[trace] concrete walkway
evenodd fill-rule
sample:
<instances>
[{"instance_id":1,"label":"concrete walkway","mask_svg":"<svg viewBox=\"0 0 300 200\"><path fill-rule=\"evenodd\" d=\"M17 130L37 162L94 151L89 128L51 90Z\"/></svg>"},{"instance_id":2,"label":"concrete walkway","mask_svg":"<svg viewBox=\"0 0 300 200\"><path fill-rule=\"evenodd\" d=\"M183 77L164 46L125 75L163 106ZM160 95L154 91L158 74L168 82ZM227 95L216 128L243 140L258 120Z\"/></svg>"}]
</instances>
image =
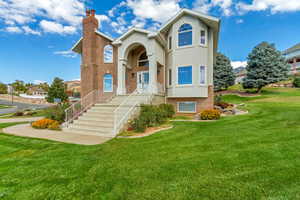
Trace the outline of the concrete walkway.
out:
<instances>
[{"instance_id":1,"label":"concrete walkway","mask_svg":"<svg viewBox=\"0 0 300 200\"><path fill-rule=\"evenodd\" d=\"M12 123L17 122L15 123L20 122L32 122L45 118L43 117L30 117L26 118L24 117L20 117L18 118L0 118L0 123Z\"/></svg>"},{"instance_id":2,"label":"concrete walkway","mask_svg":"<svg viewBox=\"0 0 300 200\"><path fill-rule=\"evenodd\" d=\"M13 126L3 129L2 132L13 135L18 136L35 138L44 139L61 142L66 143L74 144L87 145L95 145L104 143L112 138L97 136L87 135L83 135L71 133L67 133L62 131L42 130L38 129L34 129L29 125L31 124L23 124L19 125Z\"/></svg>"}]
</instances>

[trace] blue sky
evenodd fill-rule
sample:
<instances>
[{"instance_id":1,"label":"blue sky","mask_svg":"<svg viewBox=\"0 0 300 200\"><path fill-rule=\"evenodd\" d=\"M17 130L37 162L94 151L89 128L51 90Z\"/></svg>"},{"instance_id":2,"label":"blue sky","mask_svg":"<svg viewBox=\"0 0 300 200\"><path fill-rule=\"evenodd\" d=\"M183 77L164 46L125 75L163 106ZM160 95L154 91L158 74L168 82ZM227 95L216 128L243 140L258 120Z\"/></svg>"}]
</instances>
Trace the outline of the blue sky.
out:
<instances>
[{"instance_id":1,"label":"blue sky","mask_svg":"<svg viewBox=\"0 0 300 200\"><path fill-rule=\"evenodd\" d=\"M283 50L299 42L300 0L294 0L178 0L82 0L0 0L0 82L10 83L17 79L27 82L51 82L57 76L69 81L80 78L80 56L69 51L72 46L81 36L81 21L86 8L94 8L97 12L97 17L101 23L100 31L112 36L117 37L133 26L153 30L157 28L182 8L187 8L212 15L221 18L222 22L219 45L219 50L230 58L235 66L244 65L248 54L254 46L263 41L274 43L279 50Z\"/></svg>"}]
</instances>

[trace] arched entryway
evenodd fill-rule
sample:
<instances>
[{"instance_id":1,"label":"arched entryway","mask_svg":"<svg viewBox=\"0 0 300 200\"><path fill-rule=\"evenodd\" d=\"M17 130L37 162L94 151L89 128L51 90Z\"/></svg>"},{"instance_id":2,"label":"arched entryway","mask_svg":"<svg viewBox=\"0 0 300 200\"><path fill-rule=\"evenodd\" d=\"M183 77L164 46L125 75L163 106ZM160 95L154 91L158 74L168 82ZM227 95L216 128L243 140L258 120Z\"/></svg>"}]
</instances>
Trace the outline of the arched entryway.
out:
<instances>
[{"instance_id":1,"label":"arched entryway","mask_svg":"<svg viewBox=\"0 0 300 200\"><path fill-rule=\"evenodd\" d=\"M150 83L149 66L149 59L146 48L142 45L141 44L137 45L134 45L128 52L127 56L126 75L125 81L126 87L126 93L129 94L135 91L139 93L144 93L148 92L150 88L149 83Z\"/></svg>"}]
</instances>

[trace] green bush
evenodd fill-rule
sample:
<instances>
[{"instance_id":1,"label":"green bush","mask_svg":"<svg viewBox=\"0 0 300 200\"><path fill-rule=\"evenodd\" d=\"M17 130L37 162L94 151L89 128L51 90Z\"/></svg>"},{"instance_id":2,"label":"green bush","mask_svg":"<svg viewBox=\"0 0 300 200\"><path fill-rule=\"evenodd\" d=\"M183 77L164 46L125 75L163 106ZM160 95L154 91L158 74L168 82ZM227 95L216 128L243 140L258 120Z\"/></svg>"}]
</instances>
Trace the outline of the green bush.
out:
<instances>
[{"instance_id":1,"label":"green bush","mask_svg":"<svg viewBox=\"0 0 300 200\"><path fill-rule=\"evenodd\" d=\"M162 112L163 112L164 117L168 118L172 118L175 114L175 109L173 105L171 104L160 104L159 107L161 111Z\"/></svg>"},{"instance_id":2,"label":"green bush","mask_svg":"<svg viewBox=\"0 0 300 200\"><path fill-rule=\"evenodd\" d=\"M158 106L150 105L143 105L141 106L141 110L138 118L134 119L130 125L131 126L129 127L138 132L143 132L147 129L145 128L151 127L158 126L166 122L168 118L173 116L175 113L174 107L172 105L168 104L162 104Z\"/></svg>"},{"instance_id":3,"label":"green bush","mask_svg":"<svg viewBox=\"0 0 300 200\"><path fill-rule=\"evenodd\" d=\"M58 121L59 123L63 123L65 119L65 108L66 110L69 106L69 104L60 104L56 106L54 106L45 110L45 117L49 119Z\"/></svg>"},{"instance_id":4,"label":"green bush","mask_svg":"<svg viewBox=\"0 0 300 200\"><path fill-rule=\"evenodd\" d=\"M298 75L296 78L295 76L293 83L294 87L300 88L300 78Z\"/></svg>"}]
</instances>

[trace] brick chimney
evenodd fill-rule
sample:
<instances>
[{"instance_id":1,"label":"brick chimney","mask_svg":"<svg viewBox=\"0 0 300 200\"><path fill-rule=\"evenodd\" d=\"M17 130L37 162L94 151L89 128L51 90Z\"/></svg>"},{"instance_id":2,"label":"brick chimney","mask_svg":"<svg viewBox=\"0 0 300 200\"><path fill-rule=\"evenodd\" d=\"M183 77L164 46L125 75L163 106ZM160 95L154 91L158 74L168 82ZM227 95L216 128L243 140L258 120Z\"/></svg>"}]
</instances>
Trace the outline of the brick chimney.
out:
<instances>
[{"instance_id":1,"label":"brick chimney","mask_svg":"<svg viewBox=\"0 0 300 200\"><path fill-rule=\"evenodd\" d=\"M83 20L83 33L82 54L81 79L82 88L81 89L82 96L84 96L90 92L96 89L96 82L97 66L96 62L97 52L97 37L95 31L98 30L99 23L95 16L96 11L94 10L86 10L86 16Z\"/></svg>"}]
</instances>

